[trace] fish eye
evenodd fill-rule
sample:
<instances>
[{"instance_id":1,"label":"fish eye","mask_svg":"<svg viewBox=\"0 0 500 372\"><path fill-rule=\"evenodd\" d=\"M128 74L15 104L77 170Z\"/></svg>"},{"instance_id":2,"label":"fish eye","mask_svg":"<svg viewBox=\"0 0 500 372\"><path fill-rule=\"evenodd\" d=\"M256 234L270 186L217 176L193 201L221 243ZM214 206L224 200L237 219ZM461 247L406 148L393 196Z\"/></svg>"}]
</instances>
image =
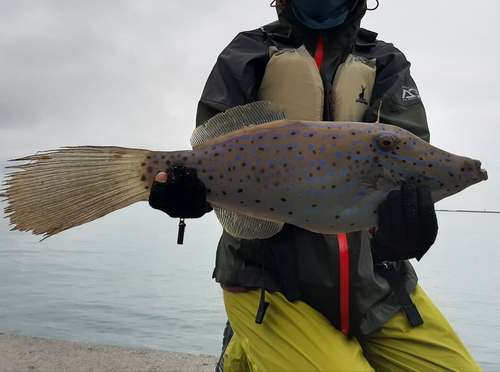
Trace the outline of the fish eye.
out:
<instances>
[{"instance_id":1,"label":"fish eye","mask_svg":"<svg viewBox=\"0 0 500 372\"><path fill-rule=\"evenodd\" d=\"M393 134L387 133L382 133L376 136L376 143L381 150L384 151L388 151L394 148L397 144L397 139Z\"/></svg>"}]
</instances>

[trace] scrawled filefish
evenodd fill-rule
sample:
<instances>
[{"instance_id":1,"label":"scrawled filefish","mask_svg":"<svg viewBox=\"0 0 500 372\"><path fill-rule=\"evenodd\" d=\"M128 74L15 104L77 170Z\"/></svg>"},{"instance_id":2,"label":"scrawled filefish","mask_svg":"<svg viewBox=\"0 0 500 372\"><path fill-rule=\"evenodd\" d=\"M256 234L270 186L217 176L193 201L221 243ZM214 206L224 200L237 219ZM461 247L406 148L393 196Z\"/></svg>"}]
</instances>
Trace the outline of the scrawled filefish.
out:
<instances>
[{"instance_id":1,"label":"scrawled filefish","mask_svg":"<svg viewBox=\"0 0 500 372\"><path fill-rule=\"evenodd\" d=\"M207 187L207 199L214 208L224 228L235 237L264 238L276 234L286 222L312 231L326 234L354 231L377 225L377 208L391 190L398 188L404 180L430 187L435 202L488 178L479 161L449 153L433 146L399 127L377 123L333 122L311 122L288 120L272 103L263 101L231 109L216 116L193 132L192 140L193 150L163 152L115 147L71 147L48 151L15 160L29 163L12 166L24 171L11 173L5 182L8 205L6 211L15 229L49 236L95 219L148 197L155 174L177 163L197 169L197 174Z\"/></svg>"}]
</instances>

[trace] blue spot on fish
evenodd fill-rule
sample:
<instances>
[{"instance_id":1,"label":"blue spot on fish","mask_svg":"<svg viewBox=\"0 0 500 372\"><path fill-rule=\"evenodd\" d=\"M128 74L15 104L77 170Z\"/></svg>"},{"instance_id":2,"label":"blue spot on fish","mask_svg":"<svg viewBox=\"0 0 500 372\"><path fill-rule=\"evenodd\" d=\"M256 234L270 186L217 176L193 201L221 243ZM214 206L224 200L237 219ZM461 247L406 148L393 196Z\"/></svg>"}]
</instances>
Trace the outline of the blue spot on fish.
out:
<instances>
[{"instance_id":1,"label":"blue spot on fish","mask_svg":"<svg viewBox=\"0 0 500 372\"><path fill-rule=\"evenodd\" d=\"M322 146L320 146L319 149L321 152L325 152L326 151L326 147Z\"/></svg>"},{"instance_id":2,"label":"blue spot on fish","mask_svg":"<svg viewBox=\"0 0 500 372\"><path fill-rule=\"evenodd\" d=\"M364 141L365 140L361 139L356 141L351 141L351 145L353 146L364 143Z\"/></svg>"},{"instance_id":3,"label":"blue spot on fish","mask_svg":"<svg viewBox=\"0 0 500 372\"><path fill-rule=\"evenodd\" d=\"M268 137L271 139L281 139L283 136L280 134L272 134Z\"/></svg>"},{"instance_id":4,"label":"blue spot on fish","mask_svg":"<svg viewBox=\"0 0 500 372\"><path fill-rule=\"evenodd\" d=\"M342 169L342 173L345 175L349 174L349 169L347 167L343 167Z\"/></svg>"},{"instance_id":5,"label":"blue spot on fish","mask_svg":"<svg viewBox=\"0 0 500 372\"><path fill-rule=\"evenodd\" d=\"M314 148L315 147L311 144L309 144L308 147L309 150L313 150Z\"/></svg>"},{"instance_id":6,"label":"blue spot on fish","mask_svg":"<svg viewBox=\"0 0 500 372\"><path fill-rule=\"evenodd\" d=\"M212 152L209 157L212 158L219 156L224 156L224 152L220 150L219 150Z\"/></svg>"},{"instance_id":7,"label":"blue spot on fish","mask_svg":"<svg viewBox=\"0 0 500 372\"><path fill-rule=\"evenodd\" d=\"M318 134L317 133L316 131L310 131L312 132L305 133L304 132L303 137L310 137Z\"/></svg>"},{"instance_id":8,"label":"blue spot on fish","mask_svg":"<svg viewBox=\"0 0 500 372\"><path fill-rule=\"evenodd\" d=\"M253 141L256 141L261 139L265 137L266 137L266 133L261 133L252 138Z\"/></svg>"},{"instance_id":9,"label":"blue spot on fish","mask_svg":"<svg viewBox=\"0 0 500 372\"><path fill-rule=\"evenodd\" d=\"M294 158L298 160L305 160L305 156L301 155L295 155Z\"/></svg>"},{"instance_id":10,"label":"blue spot on fish","mask_svg":"<svg viewBox=\"0 0 500 372\"><path fill-rule=\"evenodd\" d=\"M274 159L270 159L267 164L268 165L274 165L276 162L276 160Z\"/></svg>"},{"instance_id":11,"label":"blue spot on fish","mask_svg":"<svg viewBox=\"0 0 500 372\"><path fill-rule=\"evenodd\" d=\"M335 154L337 158L342 158L343 157L343 153L341 152L336 152Z\"/></svg>"},{"instance_id":12,"label":"blue spot on fish","mask_svg":"<svg viewBox=\"0 0 500 372\"><path fill-rule=\"evenodd\" d=\"M299 146L298 143L292 143L282 146L282 150L292 149L293 148L297 148Z\"/></svg>"}]
</instances>

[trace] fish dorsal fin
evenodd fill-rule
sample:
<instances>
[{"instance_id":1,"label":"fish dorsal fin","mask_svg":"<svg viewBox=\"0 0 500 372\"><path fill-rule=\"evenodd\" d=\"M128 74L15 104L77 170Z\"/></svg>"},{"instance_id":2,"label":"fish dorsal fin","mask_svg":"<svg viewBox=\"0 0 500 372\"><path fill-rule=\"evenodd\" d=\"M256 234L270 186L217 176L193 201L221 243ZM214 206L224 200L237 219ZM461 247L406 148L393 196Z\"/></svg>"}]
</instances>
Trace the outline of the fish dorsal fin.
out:
<instances>
[{"instance_id":1,"label":"fish dorsal fin","mask_svg":"<svg viewBox=\"0 0 500 372\"><path fill-rule=\"evenodd\" d=\"M222 113L216 115L200 126L195 129L191 137L191 144L193 148L208 141L212 140L232 132L248 127L269 122L286 119L284 113L273 103L269 101L259 101L231 108Z\"/></svg>"},{"instance_id":2,"label":"fish dorsal fin","mask_svg":"<svg viewBox=\"0 0 500 372\"><path fill-rule=\"evenodd\" d=\"M269 238L281 231L284 223L268 221L234 212L214 205L213 208L216 215L225 231L236 238L249 239L264 239Z\"/></svg>"}]
</instances>

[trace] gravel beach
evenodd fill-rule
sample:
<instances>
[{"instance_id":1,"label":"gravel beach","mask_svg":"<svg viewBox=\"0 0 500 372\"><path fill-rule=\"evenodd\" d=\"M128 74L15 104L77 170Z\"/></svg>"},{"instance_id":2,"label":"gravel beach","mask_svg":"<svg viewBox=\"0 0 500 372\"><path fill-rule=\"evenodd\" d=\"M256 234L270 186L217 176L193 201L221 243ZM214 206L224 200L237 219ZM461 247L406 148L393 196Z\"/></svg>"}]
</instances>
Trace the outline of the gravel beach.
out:
<instances>
[{"instance_id":1,"label":"gravel beach","mask_svg":"<svg viewBox=\"0 0 500 372\"><path fill-rule=\"evenodd\" d=\"M0 334L0 372L39 371L61 372L72 371L76 372L85 371L93 371L97 372L106 371L121 371L125 372L132 371L207 371L214 372L217 357L210 355L195 355L173 352L99 345L45 339L30 337Z\"/></svg>"}]
</instances>

